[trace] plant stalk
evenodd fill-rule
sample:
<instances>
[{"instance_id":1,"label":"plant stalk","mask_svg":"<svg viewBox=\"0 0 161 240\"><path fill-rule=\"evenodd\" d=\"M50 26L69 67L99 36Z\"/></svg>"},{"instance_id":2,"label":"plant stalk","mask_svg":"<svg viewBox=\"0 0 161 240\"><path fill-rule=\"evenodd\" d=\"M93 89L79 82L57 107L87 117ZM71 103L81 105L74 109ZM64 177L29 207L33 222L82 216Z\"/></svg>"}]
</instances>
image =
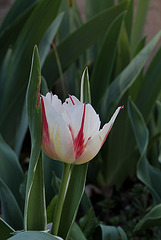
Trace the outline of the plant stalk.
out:
<instances>
[{"instance_id":1,"label":"plant stalk","mask_svg":"<svg viewBox=\"0 0 161 240\"><path fill-rule=\"evenodd\" d=\"M61 215L64 201L67 187L68 185L68 181L70 170L70 168L71 164L64 163L64 167L63 172L62 179L59 191L58 196L56 207L55 213L54 216L53 223L51 231L51 234L55 235L56 236L57 236L60 222Z\"/></svg>"}]
</instances>

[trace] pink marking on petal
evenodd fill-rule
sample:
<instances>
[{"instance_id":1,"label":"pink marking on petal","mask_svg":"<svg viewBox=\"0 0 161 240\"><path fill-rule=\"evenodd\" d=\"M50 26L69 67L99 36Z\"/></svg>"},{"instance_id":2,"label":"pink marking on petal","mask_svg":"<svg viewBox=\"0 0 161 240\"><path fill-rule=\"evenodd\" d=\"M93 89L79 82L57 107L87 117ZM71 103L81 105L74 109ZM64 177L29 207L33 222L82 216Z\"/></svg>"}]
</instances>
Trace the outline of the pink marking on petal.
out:
<instances>
[{"instance_id":1,"label":"pink marking on petal","mask_svg":"<svg viewBox=\"0 0 161 240\"><path fill-rule=\"evenodd\" d=\"M52 102L52 92L50 92L51 98L51 104Z\"/></svg>"},{"instance_id":2,"label":"pink marking on petal","mask_svg":"<svg viewBox=\"0 0 161 240\"><path fill-rule=\"evenodd\" d=\"M75 104L70 94L69 97L73 105L75 105Z\"/></svg>"},{"instance_id":3,"label":"pink marking on petal","mask_svg":"<svg viewBox=\"0 0 161 240\"><path fill-rule=\"evenodd\" d=\"M84 104L84 108L83 113L81 125L80 129L76 137L74 137L74 134L71 126L69 124L69 129L71 133L72 138L74 146L75 158L76 159L80 158L79 157L83 152L87 144L87 142L85 145L84 140L85 142L84 137L84 133L83 133L85 118L86 104Z\"/></svg>"},{"instance_id":4,"label":"pink marking on petal","mask_svg":"<svg viewBox=\"0 0 161 240\"><path fill-rule=\"evenodd\" d=\"M110 127L103 140L101 146L101 148L104 143L113 125L113 122Z\"/></svg>"},{"instance_id":5,"label":"pink marking on petal","mask_svg":"<svg viewBox=\"0 0 161 240\"><path fill-rule=\"evenodd\" d=\"M43 125L43 143L47 144L48 143L50 142L49 132L47 120L46 116L44 103L43 98L42 96L41 99L42 111Z\"/></svg>"},{"instance_id":6,"label":"pink marking on petal","mask_svg":"<svg viewBox=\"0 0 161 240\"><path fill-rule=\"evenodd\" d=\"M102 143L101 147L103 145L111 129L113 125L113 123L112 123L109 129L104 138L102 142ZM119 109L119 111L124 108L124 105L122 105Z\"/></svg>"}]
</instances>

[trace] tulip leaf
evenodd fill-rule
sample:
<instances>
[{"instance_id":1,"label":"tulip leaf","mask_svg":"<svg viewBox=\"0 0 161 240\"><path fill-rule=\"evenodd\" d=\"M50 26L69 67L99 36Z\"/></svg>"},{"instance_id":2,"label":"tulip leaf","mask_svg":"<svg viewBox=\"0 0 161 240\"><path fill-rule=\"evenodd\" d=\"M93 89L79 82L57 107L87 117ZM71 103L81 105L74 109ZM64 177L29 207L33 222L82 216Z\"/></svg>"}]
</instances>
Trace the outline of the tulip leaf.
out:
<instances>
[{"instance_id":1,"label":"tulip leaf","mask_svg":"<svg viewBox=\"0 0 161 240\"><path fill-rule=\"evenodd\" d=\"M115 18L124 11L126 10L129 1L125 1L125 2L104 11L86 23L75 31L70 35L63 40L57 47L57 50L63 71L65 71L82 53L105 33ZM59 73L55 56L53 52L50 52L44 64L42 71L43 75L47 81L48 83L49 89L51 89L59 76Z\"/></svg>"},{"instance_id":2,"label":"tulip leaf","mask_svg":"<svg viewBox=\"0 0 161 240\"><path fill-rule=\"evenodd\" d=\"M79 226L74 222L71 229L69 239L74 240L76 239L87 240Z\"/></svg>"},{"instance_id":3,"label":"tulip leaf","mask_svg":"<svg viewBox=\"0 0 161 240\"><path fill-rule=\"evenodd\" d=\"M152 59L151 63L142 80L141 83L138 93L137 99L136 100L138 107L141 111L143 115L146 122L149 120L150 114L152 111L156 101L159 96L159 95L161 92L160 88L161 80L161 60L160 62L161 56L161 47L157 52L153 59Z\"/></svg>"},{"instance_id":4,"label":"tulip leaf","mask_svg":"<svg viewBox=\"0 0 161 240\"><path fill-rule=\"evenodd\" d=\"M1 217L0 219L0 238L1 240L5 240L9 238L10 236L11 238L11 235L14 231L14 229L7 224Z\"/></svg>"},{"instance_id":5,"label":"tulip leaf","mask_svg":"<svg viewBox=\"0 0 161 240\"><path fill-rule=\"evenodd\" d=\"M47 206L48 206L53 197L54 193L56 193L56 189L54 189L54 187L52 183L53 179L53 171L55 175L55 176L60 179L62 175L63 169L63 162L57 161L50 158L43 152L42 154L43 164L44 179L45 185L46 202Z\"/></svg>"},{"instance_id":6,"label":"tulip leaf","mask_svg":"<svg viewBox=\"0 0 161 240\"><path fill-rule=\"evenodd\" d=\"M109 1L104 0L100 1L94 0L88 0L88 2L86 2L85 11L86 15L86 19L90 19L97 14L105 9L113 6L114 4L114 0L107 0Z\"/></svg>"},{"instance_id":7,"label":"tulip leaf","mask_svg":"<svg viewBox=\"0 0 161 240\"><path fill-rule=\"evenodd\" d=\"M16 230L24 228L23 227L23 216L19 206L14 196L8 187L0 177L0 196L2 212L3 219L11 226Z\"/></svg>"},{"instance_id":8,"label":"tulip leaf","mask_svg":"<svg viewBox=\"0 0 161 240\"><path fill-rule=\"evenodd\" d=\"M24 138L28 128L28 122L27 117L26 102L23 107L22 114L21 113L21 118L18 129L16 133L16 136L14 146L14 150L18 157L21 151L22 146Z\"/></svg>"},{"instance_id":9,"label":"tulip leaf","mask_svg":"<svg viewBox=\"0 0 161 240\"><path fill-rule=\"evenodd\" d=\"M0 92L1 97L3 93L3 87L5 83L5 81L7 74L7 70L10 63L10 60L12 55L12 51L11 49L7 49L9 50L7 51L5 56L3 60L3 64L1 65L0 72L0 87L1 85ZM0 111L1 109L1 101L0 103Z\"/></svg>"},{"instance_id":10,"label":"tulip leaf","mask_svg":"<svg viewBox=\"0 0 161 240\"><path fill-rule=\"evenodd\" d=\"M129 4L125 18L125 24L128 37L128 38L130 42L131 37L131 33L133 24L133 18L134 4L134 0L131 0Z\"/></svg>"},{"instance_id":11,"label":"tulip leaf","mask_svg":"<svg viewBox=\"0 0 161 240\"><path fill-rule=\"evenodd\" d=\"M71 174L67 191L65 198L62 212L60 222L59 228L58 235L65 239L67 239L71 228L73 223L76 216L77 211L83 194L85 186L86 175L87 173L88 163L84 163L86 164L77 165L73 165L71 170ZM71 202L71 197L72 199L72 205Z\"/></svg>"},{"instance_id":12,"label":"tulip leaf","mask_svg":"<svg viewBox=\"0 0 161 240\"><path fill-rule=\"evenodd\" d=\"M4 57L5 56L8 49L12 47L18 38L19 35L26 21L26 19L28 19L34 9L34 8L36 5L34 2L33 5L32 5L22 13L21 14L19 17L13 20L13 18L10 24L5 22L6 27L4 25L4 29L3 30L1 26L0 33L0 46L1 44L0 53L1 57L0 62L0 66L2 62ZM6 25L7 24L9 24L9 26Z\"/></svg>"},{"instance_id":13,"label":"tulip leaf","mask_svg":"<svg viewBox=\"0 0 161 240\"><path fill-rule=\"evenodd\" d=\"M90 87L89 79L88 68L85 68L85 69L82 75L81 84L81 102L91 103L91 100Z\"/></svg>"},{"instance_id":14,"label":"tulip leaf","mask_svg":"<svg viewBox=\"0 0 161 240\"><path fill-rule=\"evenodd\" d=\"M125 21L123 21L121 28L118 44L118 50L116 63L115 70L115 76L116 76L128 65L130 61L130 56L131 58L130 53L131 55L130 50L130 45L126 29L125 25Z\"/></svg>"},{"instance_id":15,"label":"tulip leaf","mask_svg":"<svg viewBox=\"0 0 161 240\"><path fill-rule=\"evenodd\" d=\"M15 153L5 142L1 135L0 136L0 177L8 187L16 199L21 208L22 206L22 200L20 196L19 189L21 183L23 179L23 175L24 175L17 157ZM1 192L1 188L0 190Z\"/></svg>"},{"instance_id":16,"label":"tulip leaf","mask_svg":"<svg viewBox=\"0 0 161 240\"><path fill-rule=\"evenodd\" d=\"M106 119L109 119L116 106L121 99L124 94L134 82L144 65L161 36L161 30L139 53L129 64L116 78L110 85L106 91L106 93L102 103L102 114L105 118L104 121L106 121ZM107 110L108 108L108 113L105 115L104 113L106 108Z\"/></svg>"},{"instance_id":17,"label":"tulip leaf","mask_svg":"<svg viewBox=\"0 0 161 240\"><path fill-rule=\"evenodd\" d=\"M51 43L53 40L61 23L63 19L64 13L60 13L62 14L59 14L50 26L44 36L41 42L40 41L39 49L40 61L40 65L43 66L43 64L50 48Z\"/></svg>"},{"instance_id":18,"label":"tulip leaf","mask_svg":"<svg viewBox=\"0 0 161 240\"><path fill-rule=\"evenodd\" d=\"M18 38L13 47L13 52L4 86L3 92L3 96L1 96L2 104L1 112L3 112L2 116L0 120L0 130L2 131L2 135L5 136L5 139L11 146L14 142L15 131L16 132L19 125L19 120L22 112L23 106L25 99L25 94L27 86L27 82L29 77L30 67L31 58L34 45L37 44L39 45L44 35L51 24L57 15L59 8L61 0L41 0L36 6L32 12L32 13L25 23L21 32ZM12 101L9 100L12 99Z\"/></svg>"},{"instance_id":19,"label":"tulip leaf","mask_svg":"<svg viewBox=\"0 0 161 240\"><path fill-rule=\"evenodd\" d=\"M92 234L94 231L96 227L99 223L99 222L96 217L92 206L91 208L89 208L85 215L79 219L79 225L84 234L87 239L89 239Z\"/></svg>"},{"instance_id":20,"label":"tulip leaf","mask_svg":"<svg viewBox=\"0 0 161 240\"><path fill-rule=\"evenodd\" d=\"M28 11L29 8L39 2L41 0L33 0L23 1L23 2L20 0L16 0L13 4L6 16L1 26L0 31L4 31L5 29L10 27L15 20L16 22L18 18L19 20L23 14L27 11Z\"/></svg>"},{"instance_id":21,"label":"tulip leaf","mask_svg":"<svg viewBox=\"0 0 161 240\"><path fill-rule=\"evenodd\" d=\"M136 13L135 20L132 30L131 37L131 49L133 52L134 53L138 44L139 43L142 36L143 31L146 18L147 13L149 8L150 0L146 0L148 1L139 1L137 5L137 9Z\"/></svg>"},{"instance_id":22,"label":"tulip leaf","mask_svg":"<svg viewBox=\"0 0 161 240\"><path fill-rule=\"evenodd\" d=\"M14 236L8 239L11 240L26 240L30 239L35 240L63 240L62 238L55 236L54 236L50 234L45 232L31 231L24 231L26 232L22 232L18 233Z\"/></svg>"},{"instance_id":23,"label":"tulip leaf","mask_svg":"<svg viewBox=\"0 0 161 240\"><path fill-rule=\"evenodd\" d=\"M112 23L107 32L101 47L100 46L100 51L93 69L91 79L91 83L92 101L95 106L103 96L110 81L111 73L112 75L113 66L116 54L119 36L123 18L125 14L126 13L121 13Z\"/></svg>"},{"instance_id":24,"label":"tulip leaf","mask_svg":"<svg viewBox=\"0 0 161 240\"><path fill-rule=\"evenodd\" d=\"M54 196L50 203L47 209L47 223L49 224L53 222L54 214L56 207L56 205L58 197L56 194L55 197Z\"/></svg>"},{"instance_id":25,"label":"tulip leaf","mask_svg":"<svg viewBox=\"0 0 161 240\"><path fill-rule=\"evenodd\" d=\"M108 239L109 240L119 240L117 239L123 240L127 240L127 237L123 230L119 227L109 226L101 224L96 228L96 230L93 236L95 240L99 239L104 240Z\"/></svg>"},{"instance_id":26,"label":"tulip leaf","mask_svg":"<svg viewBox=\"0 0 161 240\"><path fill-rule=\"evenodd\" d=\"M128 117L126 112L119 117L119 122L112 130L109 136L109 143L108 139L104 144L103 148L101 149L101 153L104 160L102 163L102 177L100 173L103 185L105 180L109 184L117 184L117 186L120 186L127 176L129 172L133 172L135 167L135 160L137 156L137 153L133 146L134 146L135 142ZM145 48L143 48L138 54L120 74L116 79L112 82L107 90L104 104L100 103L100 107L102 104L101 113L101 120L102 118L104 123L108 121L118 104L120 104L120 99L122 105L127 103L128 88L132 93L133 87L137 86L132 85L135 81L139 75L144 65L143 61L145 62L150 54L157 40L160 36L160 31ZM145 90L143 88L139 95L141 97L141 92ZM139 108L142 103L138 100L136 101L140 103ZM158 77L156 80L157 84L159 82ZM127 131L127 134L125 134L125 127ZM160 89L158 84L159 89L155 90L156 92ZM145 101L143 106L146 105L146 101ZM151 93L150 96L154 96ZM122 144L119 144L121 140ZM128 149L126 148L128 143ZM117 145L117 151L115 150ZM129 158L132 160L129 162ZM125 110L127 106L125 105ZM131 140L129 143L129 138ZM111 164L111 159L113 160ZM127 92L126 96L125 92Z\"/></svg>"},{"instance_id":27,"label":"tulip leaf","mask_svg":"<svg viewBox=\"0 0 161 240\"><path fill-rule=\"evenodd\" d=\"M53 22L47 31L41 42L39 46L40 64L42 67L45 58L46 58L47 55L50 47L50 45L59 27L63 17L63 13L61 13ZM23 108L20 125L16 134L15 145L14 147L17 154L18 155L21 149L21 148L25 134L27 130L27 122L26 107L25 109L26 104L23 105L25 105Z\"/></svg>"},{"instance_id":28,"label":"tulip leaf","mask_svg":"<svg viewBox=\"0 0 161 240\"><path fill-rule=\"evenodd\" d=\"M161 204L159 204L157 205L150 210L140 221L135 227L134 231L139 232L137 231L142 231L146 229L148 229L155 226L161 226Z\"/></svg>"},{"instance_id":29,"label":"tulip leaf","mask_svg":"<svg viewBox=\"0 0 161 240\"><path fill-rule=\"evenodd\" d=\"M155 203L160 203L161 201L161 190L159 185L158 184L161 180L161 171L150 164L146 156L147 147L148 145L149 133L143 118L141 114L134 103L130 100L129 99L128 106L128 111L131 123L136 140L140 153L141 156L138 162L137 167L137 175L140 180L150 189L151 193L153 196Z\"/></svg>"},{"instance_id":30,"label":"tulip leaf","mask_svg":"<svg viewBox=\"0 0 161 240\"><path fill-rule=\"evenodd\" d=\"M38 48L35 46L33 54L31 70L29 82L27 93L27 106L29 127L31 136L31 141L32 145L30 159L27 182L26 193L25 209L24 220L25 230L46 230L46 213L45 202L44 183L43 178L42 159L41 155L42 133L42 116L40 100L40 87L41 79L40 64L38 52Z\"/></svg>"}]
</instances>

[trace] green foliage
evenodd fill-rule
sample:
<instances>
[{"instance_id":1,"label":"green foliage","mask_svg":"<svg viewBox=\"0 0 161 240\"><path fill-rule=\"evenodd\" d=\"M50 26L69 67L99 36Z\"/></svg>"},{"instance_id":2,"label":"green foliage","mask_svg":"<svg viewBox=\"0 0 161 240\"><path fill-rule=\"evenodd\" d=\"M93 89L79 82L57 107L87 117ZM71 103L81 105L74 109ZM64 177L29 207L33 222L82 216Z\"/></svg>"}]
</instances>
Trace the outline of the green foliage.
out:
<instances>
[{"instance_id":1,"label":"green foliage","mask_svg":"<svg viewBox=\"0 0 161 240\"><path fill-rule=\"evenodd\" d=\"M52 236L51 234L43 232L33 231L26 231L28 232L23 232L19 233L14 236L8 239L13 240L19 240L23 239L28 240L26 239L41 240L61 240L63 239L55 236Z\"/></svg>"},{"instance_id":2,"label":"green foliage","mask_svg":"<svg viewBox=\"0 0 161 240\"><path fill-rule=\"evenodd\" d=\"M3 181L4 180L0 179L0 190L1 188L0 195L2 210L2 212L4 220L8 222L8 224L12 225L15 229L23 228L23 216L20 208L13 194L8 187Z\"/></svg>"},{"instance_id":3,"label":"green foliage","mask_svg":"<svg viewBox=\"0 0 161 240\"><path fill-rule=\"evenodd\" d=\"M28 88L27 93L27 101L28 119L31 137L32 146L30 159L30 163L28 173L27 185L26 190L25 206L24 221L24 226L25 230L46 230L46 215L45 198L44 185L42 163L41 151L42 137L42 116L40 100L40 91L41 77L40 66L38 50L35 46L33 56L30 76Z\"/></svg>"},{"instance_id":4,"label":"green foliage","mask_svg":"<svg viewBox=\"0 0 161 240\"><path fill-rule=\"evenodd\" d=\"M23 105L25 100L25 96L29 75L31 59L33 48L35 44L39 45L43 37L49 27L55 18L58 12L60 1L54 1L47 0L38 2L36 6L30 14L24 24L22 29L19 34L19 37L14 41L13 50L9 65L7 71L7 75L3 87L3 94L1 97L1 110L2 116L0 120L0 129L3 135L9 144L13 145L14 141L14 137L16 132L19 125L19 121L22 111ZM9 121L10 117L13 113L12 122ZM10 99L14 99L11 103ZM13 31L11 28L11 34ZM3 48L3 44L1 47Z\"/></svg>"},{"instance_id":5,"label":"green foliage","mask_svg":"<svg viewBox=\"0 0 161 240\"><path fill-rule=\"evenodd\" d=\"M143 218L135 227L134 231L140 231L150 228L154 226L161 226L161 204L159 204L157 205L148 212Z\"/></svg>"},{"instance_id":6,"label":"green foliage","mask_svg":"<svg viewBox=\"0 0 161 240\"><path fill-rule=\"evenodd\" d=\"M1 240L5 240L9 238L11 235L13 231L14 233L14 229L11 228L4 220L0 218L0 230L1 228L0 234L0 238Z\"/></svg>"},{"instance_id":7,"label":"green foliage","mask_svg":"<svg viewBox=\"0 0 161 240\"><path fill-rule=\"evenodd\" d=\"M89 163L78 166L72 166L63 208L60 220L59 235L65 239L100 240L107 239L127 239L125 232L119 226L108 226L99 222L89 198L83 195L88 166L88 182L103 187L109 184L115 184L117 188L121 187L129 175L136 175L148 188L153 198L153 206L147 212L136 226L134 231L142 231L153 226L160 226L160 214L161 192L159 185L161 178L160 166L161 158L161 127L160 123L161 115L160 92L161 72L161 47L158 48L149 65L145 64L161 36L161 31L147 44L142 34L150 2L139 0L134 20L134 0L118 1L117 5L113 0L108 1L104 0L100 1L94 0L85 1L84 13L80 12L76 1L54 0L33 0L26 1L16 0L3 22L0 29L0 93L1 97L0 106L0 195L2 215L4 220L0 219L0 239L4 240L8 238L13 239L59 239L49 233L43 232L47 228L46 203L48 207L48 222L52 222L56 206L57 193L62 173L63 164L52 160L41 151L42 133L42 126L40 98L40 89L43 94L51 90L63 97L64 93L58 77L63 77L66 92L80 97L82 102L92 102L103 124L108 121L117 106L121 104L125 106L102 149L96 158ZM24 153L24 146L28 144L29 140L26 134L29 125L31 137L31 152L28 173L24 174L23 169L24 158L29 155L29 149ZM75 219L79 208L80 202L83 210L83 216L75 224ZM113 224L118 223L117 216L108 221ZM110 199L101 202L102 210ZM55 48L54 52L50 45L53 41ZM81 80L81 72L85 67L85 69ZM25 202L22 195L26 191ZM24 228L25 232L15 232ZM27 186L24 180L27 174ZM139 206L139 201L134 201L137 206ZM27 108L25 100L27 91ZM133 223L140 218L137 216ZM80 92L80 81L82 85ZM15 235L10 235L13 231Z\"/></svg>"},{"instance_id":8,"label":"green foliage","mask_svg":"<svg viewBox=\"0 0 161 240\"><path fill-rule=\"evenodd\" d=\"M87 48L96 42L96 40L100 38L107 30L116 17L120 14L125 10L127 6L127 2L125 2L121 4L110 9L108 9L104 11L95 17L94 17L89 21L73 32L61 42L60 43L57 47L57 49L63 71L65 71ZM54 52L50 52L46 60L42 69L42 72L48 83L49 88L52 88L55 82L59 76L59 71L58 71L56 58L54 54ZM97 34L95 34L96 32L97 30ZM106 24L103 23L106 22Z\"/></svg>"},{"instance_id":9,"label":"green foliage","mask_svg":"<svg viewBox=\"0 0 161 240\"><path fill-rule=\"evenodd\" d=\"M95 233L94 236L94 240L96 239L100 239L105 240L105 239L114 240L120 239L123 240L127 240L126 234L124 232L119 226L118 228L111 226L107 226L100 224L97 228Z\"/></svg>"}]
</instances>

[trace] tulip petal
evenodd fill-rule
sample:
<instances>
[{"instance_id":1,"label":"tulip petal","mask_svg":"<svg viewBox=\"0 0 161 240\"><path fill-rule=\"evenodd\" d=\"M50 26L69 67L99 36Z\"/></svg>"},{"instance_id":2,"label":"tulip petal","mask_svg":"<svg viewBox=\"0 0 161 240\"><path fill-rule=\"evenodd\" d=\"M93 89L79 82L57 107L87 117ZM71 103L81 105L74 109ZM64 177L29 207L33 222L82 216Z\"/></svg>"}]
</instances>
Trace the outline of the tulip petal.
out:
<instances>
[{"instance_id":1,"label":"tulip petal","mask_svg":"<svg viewBox=\"0 0 161 240\"><path fill-rule=\"evenodd\" d=\"M47 155L53 159L58 160L69 163L81 164L90 161L98 152L102 146L111 129L116 118L119 112L122 107L119 107L115 112L110 121L99 131L101 122L98 115L90 104L83 103L78 100L75 96L69 96L63 104L58 98L57 95L52 95L52 93L47 93L46 97L42 96L41 100L42 104L43 122L43 140L42 144L43 148Z\"/></svg>"},{"instance_id":2,"label":"tulip petal","mask_svg":"<svg viewBox=\"0 0 161 240\"><path fill-rule=\"evenodd\" d=\"M86 114L85 118L84 131L85 139L87 140L93 136L97 134L98 134L100 128L101 122L99 116L95 111L93 107L89 104L87 104L86 107Z\"/></svg>"},{"instance_id":3,"label":"tulip petal","mask_svg":"<svg viewBox=\"0 0 161 240\"><path fill-rule=\"evenodd\" d=\"M77 99L77 103L75 99L75 105L72 104L69 106L62 104L65 106L65 110L67 110L62 113L63 120L66 121L67 125L70 125L73 131L73 134L76 139L81 127L81 121L83 114L84 108L84 104L82 103L78 100ZM84 123L84 128L83 133L84 131L84 138L86 142L90 136L91 137L97 133L98 133L100 126L101 122L100 121L99 116L95 111L93 107L89 104L86 104L86 111Z\"/></svg>"},{"instance_id":4,"label":"tulip petal","mask_svg":"<svg viewBox=\"0 0 161 240\"><path fill-rule=\"evenodd\" d=\"M61 115L56 111L50 102L49 98L43 97L42 96L43 124L43 148L47 155L53 159L58 160L60 160L64 162L70 163L74 162L75 158L74 151L73 143L71 135L69 128L66 123L63 119ZM48 127L48 137L47 142L45 135L47 135L47 129ZM46 118L47 126L46 128L44 124L45 124L45 116ZM43 103L44 105L44 111L43 108Z\"/></svg>"},{"instance_id":5,"label":"tulip petal","mask_svg":"<svg viewBox=\"0 0 161 240\"><path fill-rule=\"evenodd\" d=\"M106 139L110 131L117 116L120 111L124 106L119 106L121 107L118 107L108 123L107 122L99 132L99 136L102 142L102 143L101 147L102 146Z\"/></svg>"},{"instance_id":6,"label":"tulip petal","mask_svg":"<svg viewBox=\"0 0 161 240\"><path fill-rule=\"evenodd\" d=\"M94 136L90 139L88 141L86 145L86 147L84 151L81 156L77 159L76 158L75 164L81 164L89 161L94 158L99 151L107 137L110 131L117 116L119 112L123 107L122 105L122 107L118 107L114 114L113 115L108 123L104 125L104 127Z\"/></svg>"},{"instance_id":7,"label":"tulip petal","mask_svg":"<svg viewBox=\"0 0 161 240\"><path fill-rule=\"evenodd\" d=\"M52 95L52 92L46 94L46 98L48 99L50 103L54 108L57 112L61 114L64 110L64 107L61 100L59 99L57 95Z\"/></svg>"}]
</instances>

